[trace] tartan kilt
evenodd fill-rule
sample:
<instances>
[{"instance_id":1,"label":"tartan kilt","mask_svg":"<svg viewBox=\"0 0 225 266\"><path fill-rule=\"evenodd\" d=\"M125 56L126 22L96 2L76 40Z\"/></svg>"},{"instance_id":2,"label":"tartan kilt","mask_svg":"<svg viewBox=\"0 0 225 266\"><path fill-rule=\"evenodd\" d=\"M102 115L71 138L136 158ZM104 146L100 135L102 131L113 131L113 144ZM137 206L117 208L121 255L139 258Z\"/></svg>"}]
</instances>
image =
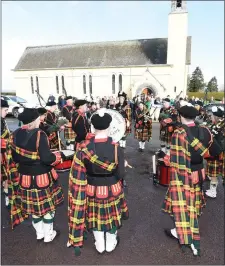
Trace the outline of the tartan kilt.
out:
<instances>
[{"instance_id":1,"label":"tartan kilt","mask_svg":"<svg viewBox=\"0 0 225 266\"><path fill-rule=\"evenodd\" d=\"M136 129L135 127L135 139L139 140L140 141L149 141L151 139L152 135L152 123L151 126L147 127L149 128L145 127L144 128L143 130L140 129Z\"/></svg>"},{"instance_id":2,"label":"tartan kilt","mask_svg":"<svg viewBox=\"0 0 225 266\"><path fill-rule=\"evenodd\" d=\"M49 187L45 189L26 189L22 188L19 184L16 194L15 205L20 209L23 214L31 215L35 215L40 217L45 215L46 214L51 211L55 211L57 205L58 205L63 202L64 198L61 186L59 185L57 180L53 180L52 174L50 173L49 172L50 179L51 181Z\"/></svg>"},{"instance_id":3,"label":"tartan kilt","mask_svg":"<svg viewBox=\"0 0 225 266\"><path fill-rule=\"evenodd\" d=\"M51 135L47 138L49 139L50 149L57 149L57 150L59 149L59 145L57 133L55 132L51 133Z\"/></svg>"},{"instance_id":4,"label":"tartan kilt","mask_svg":"<svg viewBox=\"0 0 225 266\"><path fill-rule=\"evenodd\" d=\"M168 132L167 130L163 131L160 130L160 138L159 136L160 141L165 142L170 144L171 143L171 139L173 134L173 132Z\"/></svg>"},{"instance_id":5,"label":"tartan kilt","mask_svg":"<svg viewBox=\"0 0 225 266\"><path fill-rule=\"evenodd\" d=\"M207 158L206 162L207 160L206 171L206 175L210 177L215 177L215 178L219 176L223 176L223 161L219 160L208 160Z\"/></svg>"},{"instance_id":6,"label":"tartan kilt","mask_svg":"<svg viewBox=\"0 0 225 266\"><path fill-rule=\"evenodd\" d=\"M1 182L3 182L8 179L6 164L7 164L6 155L5 153L1 153L1 161L0 159L1 163Z\"/></svg>"},{"instance_id":7,"label":"tartan kilt","mask_svg":"<svg viewBox=\"0 0 225 266\"><path fill-rule=\"evenodd\" d=\"M76 134L75 133L71 127L65 127L64 132L64 137L66 141L75 141Z\"/></svg>"},{"instance_id":8,"label":"tartan kilt","mask_svg":"<svg viewBox=\"0 0 225 266\"><path fill-rule=\"evenodd\" d=\"M198 217L202 214L202 209L205 207L206 203L205 199L204 194L199 184L197 184L192 187L187 188L183 189L186 197L186 203L185 205L181 202L178 201L176 196L175 198L173 195L175 191L176 195L178 193L177 188L178 187L183 186L182 182L177 180L173 180L175 181L171 181L164 200L162 208L162 211L169 214L172 218L174 216L173 209L173 208L176 209L176 206L184 206L188 213L190 210L194 210L194 213L195 211ZM181 223L182 221L182 216L181 218Z\"/></svg>"},{"instance_id":9,"label":"tartan kilt","mask_svg":"<svg viewBox=\"0 0 225 266\"><path fill-rule=\"evenodd\" d=\"M87 197L87 204L86 221L86 225L88 230L95 230L102 231L106 232L112 230L115 226L118 230L122 225L122 220L126 220L129 216L127 204L124 196L124 192L120 196L116 197L111 197L107 199L103 200ZM73 218L73 213L72 216Z\"/></svg>"},{"instance_id":10,"label":"tartan kilt","mask_svg":"<svg viewBox=\"0 0 225 266\"><path fill-rule=\"evenodd\" d=\"M127 135L131 134L132 130L131 131L131 126L127 127L126 128L125 135Z\"/></svg>"}]
</instances>

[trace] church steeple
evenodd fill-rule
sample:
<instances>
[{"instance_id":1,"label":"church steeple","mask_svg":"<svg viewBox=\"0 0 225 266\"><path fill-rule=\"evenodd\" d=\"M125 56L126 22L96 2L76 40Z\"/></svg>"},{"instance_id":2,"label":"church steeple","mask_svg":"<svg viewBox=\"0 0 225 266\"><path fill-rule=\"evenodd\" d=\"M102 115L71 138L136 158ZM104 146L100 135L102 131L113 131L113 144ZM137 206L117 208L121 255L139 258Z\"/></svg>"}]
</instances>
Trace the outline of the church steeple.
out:
<instances>
[{"instance_id":1,"label":"church steeple","mask_svg":"<svg viewBox=\"0 0 225 266\"><path fill-rule=\"evenodd\" d=\"M172 0L171 3L171 13L187 12L186 1L182 0Z\"/></svg>"}]
</instances>

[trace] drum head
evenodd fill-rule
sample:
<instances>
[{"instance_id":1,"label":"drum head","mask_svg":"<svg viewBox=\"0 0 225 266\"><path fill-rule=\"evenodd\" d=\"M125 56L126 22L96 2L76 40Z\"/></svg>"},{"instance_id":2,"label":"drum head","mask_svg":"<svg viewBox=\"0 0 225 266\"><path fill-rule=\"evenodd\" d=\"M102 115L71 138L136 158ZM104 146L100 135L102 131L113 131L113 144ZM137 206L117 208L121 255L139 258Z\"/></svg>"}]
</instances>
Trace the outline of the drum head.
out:
<instances>
[{"instance_id":1,"label":"drum head","mask_svg":"<svg viewBox=\"0 0 225 266\"><path fill-rule=\"evenodd\" d=\"M114 110L103 108L99 109L102 110L104 109L104 112L110 114L112 117L112 121L110 125L109 132L109 136L112 137L113 141L118 142L124 136L126 129L125 119L123 117L120 113ZM92 124L91 127L91 132L94 133L95 133L95 130ZM98 113L98 111L96 111L96 112L91 115L93 115Z\"/></svg>"},{"instance_id":2,"label":"drum head","mask_svg":"<svg viewBox=\"0 0 225 266\"><path fill-rule=\"evenodd\" d=\"M61 150L66 157L68 157L74 154L75 152L72 150Z\"/></svg>"}]
</instances>

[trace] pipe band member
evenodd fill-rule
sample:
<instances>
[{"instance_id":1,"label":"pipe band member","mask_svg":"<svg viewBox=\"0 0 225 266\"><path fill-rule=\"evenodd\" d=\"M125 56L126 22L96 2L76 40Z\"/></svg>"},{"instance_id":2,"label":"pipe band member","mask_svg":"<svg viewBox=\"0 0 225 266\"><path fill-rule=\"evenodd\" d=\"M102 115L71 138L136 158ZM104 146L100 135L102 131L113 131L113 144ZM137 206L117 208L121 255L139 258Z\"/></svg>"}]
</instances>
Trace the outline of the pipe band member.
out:
<instances>
[{"instance_id":1,"label":"pipe band member","mask_svg":"<svg viewBox=\"0 0 225 266\"><path fill-rule=\"evenodd\" d=\"M75 135L76 137L75 133L72 128L72 117L75 110L75 108L73 105L73 100L72 96L69 96L65 98L66 102L66 104L62 109L62 113L63 117L65 117L69 122L67 126L65 127L64 132L64 137L67 143L67 149L69 149L73 150L74 149Z\"/></svg>"},{"instance_id":2,"label":"pipe band member","mask_svg":"<svg viewBox=\"0 0 225 266\"><path fill-rule=\"evenodd\" d=\"M56 102L52 101L49 101L46 105L47 110L47 114L45 120L45 121L47 124L47 125L51 126L57 123L57 118L54 112L56 111L57 107L57 106ZM57 128L56 131L51 133L51 136L49 136L50 146L51 149L59 149L59 142L57 132Z\"/></svg>"},{"instance_id":3,"label":"pipe band member","mask_svg":"<svg viewBox=\"0 0 225 266\"><path fill-rule=\"evenodd\" d=\"M69 179L69 237L68 246L75 246L75 254L79 255L83 242L85 230L92 231L94 236L96 250L100 253L113 251L116 247L118 243L118 239L117 230L122 226L122 219L128 219L128 209L124 194L121 180L125 174L125 167L127 163L124 159L124 153L117 143L113 142L111 137L108 137L110 124L112 120L111 116L100 109L99 113L92 116L91 122L95 130L95 135L84 141L80 144L73 161Z\"/></svg>"},{"instance_id":4,"label":"pipe band member","mask_svg":"<svg viewBox=\"0 0 225 266\"><path fill-rule=\"evenodd\" d=\"M126 131L124 135L120 141L120 146L123 148L127 147L126 146L126 139L129 134L131 134L131 124L132 118L131 109L127 101L127 95L126 93L121 91L121 92L118 93L119 100L119 104L118 102L115 107L118 112L122 115L125 120L126 124Z\"/></svg>"},{"instance_id":5,"label":"pipe band member","mask_svg":"<svg viewBox=\"0 0 225 266\"><path fill-rule=\"evenodd\" d=\"M145 143L146 141L150 141L152 137L152 120L150 116L150 113L145 106L143 102L140 102L139 105L138 109L136 110L135 121L136 119L135 126L135 137L139 142L139 151L142 152L144 151L145 147Z\"/></svg>"},{"instance_id":6,"label":"pipe band member","mask_svg":"<svg viewBox=\"0 0 225 266\"><path fill-rule=\"evenodd\" d=\"M97 110L97 106L96 102L91 102L90 105L90 107L87 113L87 117L90 124L91 115L92 116Z\"/></svg>"},{"instance_id":7,"label":"pipe band member","mask_svg":"<svg viewBox=\"0 0 225 266\"><path fill-rule=\"evenodd\" d=\"M206 170L206 174L211 181L210 182L210 187L206 192L206 196L210 198L216 198L217 194L218 178L220 175L223 179L225 174L224 172L224 168L223 166L225 153L224 150L216 157L210 156L206 158L207 165ZM218 125L218 124L223 122L224 124L224 113L221 109L216 107L216 108L212 110L213 116L212 114L211 125L208 127L211 129L213 125ZM217 134L216 134L215 138L221 147L224 149L224 134L225 128Z\"/></svg>"},{"instance_id":8,"label":"pipe band member","mask_svg":"<svg viewBox=\"0 0 225 266\"><path fill-rule=\"evenodd\" d=\"M165 98L163 101L163 106L160 110L159 118L160 126L160 135L161 147L168 147L168 150L170 144L172 135L175 129L178 119L178 113L176 109L172 106L171 107L171 102L169 98Z\"/></svg>"},{"instance_id":9,"label":"pipe band member","mask_svg":"<svg viewBox=\"0 0 225 266\"><path fill-rule=\"evenodd\" d=\"M200 239L198 219L202 212L202 208L205 206L205 202L202 184L205 177L205 173L203 163L203 157L209 150L211 154L216 155L220 153L220 147L216 141L214 141L210 132L207 128L198 126L194 122L194 121L199 112L190 104L182 106L179 111L182 125L174 131L171 141L170 164L170 182L163 206L163 211L171 216L174 220L175 228L171 230L167 229L165 231L166 234L174 239L178 240L181 247L190 246L194 255L200 255Z\"/></svg>"},{"instance_id":10,"label":"pipe band member","mask_svg":"<svg viewBox=\"0 0 225 266\"><path fill-rule=\"evenodd\" d=\"M5 198L5 204L7 208L9 204L8 193L8 183L7 178L8 180L7 167L7 163L6 150L7 142L9 138L10 134L7 124L5 120L6 114L7 116L9 106L7 101L1 99L1 185L3 186Z\"/></svg>"},{"instance_id":11,"label":"pipe band member","mask_svg":"<svg viewBox=\"0 0 225 266\"><path fill-rule=\"evenodd\" d=\"M75 103L76 108L77 108L75 112L74 113L72 120L72 128L75 133L75 139L74 150L76 150L77 144L81 143L82 141L86 139L86 137L90 130L90 126L88 122L88 120L86 116L87 108L87 101L85 100L77 100Z\"/></svg>"},{"instance_id":12,"label":"pipe band member","mask_svg":"<svg viewBox=\"0 0 225 266\"><path fill-rule=\"evenodd\" d=\"M10 137L8 146L7 147L7 154L9 165L9 197L12 228L24 221L30 215L32 215L32 224L36 232L36 236L37 240L42 240L47 243L52 241L57 236L59 232L53 230L53 221L56 209L56 206L63 202L64 199L62 189L58 182L58 176L53 167L61 161L61 155L59 152L51 153L47 136L39 127L40 119L38 111L35 109L25 108L23 112L19 114L18 119L23 122L23 126L15 131L13 133Z\"/></svg>"}]
</instances>

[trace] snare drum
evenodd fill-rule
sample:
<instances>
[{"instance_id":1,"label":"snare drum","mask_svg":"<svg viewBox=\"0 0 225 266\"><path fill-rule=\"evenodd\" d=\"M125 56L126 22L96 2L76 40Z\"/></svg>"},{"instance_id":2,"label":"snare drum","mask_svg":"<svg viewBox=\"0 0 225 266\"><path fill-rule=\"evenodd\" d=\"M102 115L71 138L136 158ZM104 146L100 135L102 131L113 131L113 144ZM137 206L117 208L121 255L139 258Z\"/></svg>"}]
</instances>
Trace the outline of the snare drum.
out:
<instances>
[{"instance_id":1,"label":"snare drum","mask_svg":"<svg viewBox=\"0 0 225 266\"><path fill-rule=\"evenodd\" d=\"M63 161L63 162L56 165L55 168L56 171L64 172L65 171L69 171L71 167L73 159L74 153L74 151L72 150L62 150L61 152L65 155L66 159L66 160Z\"/></svg>"},{"instance_id":2,"label":"snare drum","mask_svg":"<svg viewBox=\"0 0 225 266\"><path fill-rule=\"evenodd\" d=\"M157 169L156 169L159 182L159 184L164 186L168 186L170 181L170 167L166 166L163 161L159 161L158 159Z\"/></svg>"}]
</instances>

